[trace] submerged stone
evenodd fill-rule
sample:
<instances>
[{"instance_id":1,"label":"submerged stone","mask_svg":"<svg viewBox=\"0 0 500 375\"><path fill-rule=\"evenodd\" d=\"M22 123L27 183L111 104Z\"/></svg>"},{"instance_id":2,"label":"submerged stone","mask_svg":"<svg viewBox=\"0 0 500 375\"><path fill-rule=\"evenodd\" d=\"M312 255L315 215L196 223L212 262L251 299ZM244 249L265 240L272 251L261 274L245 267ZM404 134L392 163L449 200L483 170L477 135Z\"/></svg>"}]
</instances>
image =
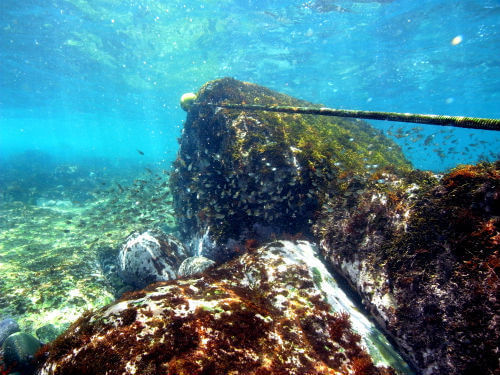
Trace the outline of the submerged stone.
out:
<instances>
[{"instance_id":1,"label":"submerged stone","mask_svg":"<svg viewBox=\"0 0 500 375\"><path fill-rule=\"evenodd\" d=\"M395 374L394 370L374 363L402 365L400 360L377 334L366 334L358 328L364 324L370 333L374 327L366 318L350 317L346 310L351 308L344 295L334 293L335 283L317 257L314 246L306 242L276 241L195 277L153 284L141 291L126 294L120 301L94 312L85 314L64 333L40 352L41 363L37 375L90 373L123 374L304 374Z\"/></svg>"},{"instance_id":2,"label":"submerged stone","mask_svg":"<svg viewBox=\"0 0 500 375\"><path fill-rule=\"evenodd\" d=\"M310 234L310 225L323 201L337 191L337 176L349 172L364 173L375 166L396 165L404 169L410 167L398 146L364 121L318 116L217 108L203 103L215 104L224 102L269 105L311 106L311 104L254 84L226 78L207 83L197 93L195 102L189 109L181 140L180 148L171 178L171 186L181 239L190 244L193 252L220 261L226 260L246 250L246 240L258 239L261 243L281 234Z\"/></svg>"},{"instance_id":3,"label":"submerged stone","mask_svg":"<svg viewBox=\"0 0 500 375\"><path fill-rule=\"evenodd\" d=\"M500 163L460 167L440 178L429 173L415 171L407 174L396 174L389 170L380 171L369 179L354 177L346 182L343 192L324 204L320 218L315 226L315 234L321 238L322 251L327 261L343 274L361 296L366 307L391 336L405 355L422 374L496 374L498 370L498 345L500 338L498 323L498 305L500 229Z\"/></svg>"},{"instance_id":4,"label":"submerged stone","mask_svg":"<svg viewBox=\"0 0 500 375\"><path fill-rule=\"evenodd\" d=\"M42 326L37 329L36 330L36 335L40 341L40 342L45 344L50 342L57 338L57 337L61 332L62 334L62 329L56 327L55 325L51 324L47 324L43 326Z\"/></svg>"},{"instance_id":5,"label":"submerged stone","mask_svg":"<svg viewBox=\"0 0 500 375\"><path fill-rule=\"evenodd\" d=\"M189 256L189 254L185 246L174 237L161 231L157 230L155 231L148 231L141 234L135 233L128 237L119 254L118 264L119 266L119 274L125 282L138 288L141 288L153 282L170 280L177 278L177 270L183 260Z\"/></svg>"},{"instance_id":6,"label":"submerged stone","mask_svg":"<svg viewBox=\"0 0 500 375\"><path fill-rule=\"evenodd\" d=\"M20 370L28 370L34 368L34 355L41 346L40 342L33 336L23 332L18 332L9 336L4 342L2 346L3 354L6 367L8 368Z\"/></svg>"},{"instance_id":7,"label":"submerged stone","mask_svg":"<svg viewBox=\"0 0 500 375\"><path fill-rule=\"evenodd\" d=\"M18 324L14 319L10 318L5 318L0 321L0 346L1 346L7 337L16 332L20 331L20 329Z\"/></svg>"},{"instance_id":8,"label":"submerged stone","mask_svg":"<svg viewBox=\"0 0 500 375\"><path fill-rule=\"evenodd\" d=\"M185 259L181 264L179 268L178 273L179 277L187 276L202 272L208 268L214 266L215 262L205 257L201 256L197 256L191 257Z\"/></svg>"}]
</instances>

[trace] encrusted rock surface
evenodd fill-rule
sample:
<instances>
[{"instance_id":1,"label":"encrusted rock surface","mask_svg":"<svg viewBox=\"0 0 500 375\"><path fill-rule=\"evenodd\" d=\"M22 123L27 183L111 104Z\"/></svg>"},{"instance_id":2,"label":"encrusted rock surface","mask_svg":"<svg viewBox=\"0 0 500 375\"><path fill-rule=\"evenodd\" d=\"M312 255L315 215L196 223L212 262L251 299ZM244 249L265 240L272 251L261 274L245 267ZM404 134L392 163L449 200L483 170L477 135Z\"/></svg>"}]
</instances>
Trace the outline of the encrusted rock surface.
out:
<instances>
[{"instance_id":1,"label":"encrusted rock surface","mask_svg":"<svg viewBox=\"0 0 500 375\"><path fill-rule=\"evenodd\" d=\"M181 277L187 276L202 272L215 264L215 262L205 257L201 256L190 257L185 259L181 264L178 270L178 276Z\"/></svg>"},{"instance_id":2,"label":"encrusted rock surface","mask_svg":"<svg viewBox=\"0 0 500 375\"><path fill-rule=\"evenodd\" d=\"M174 237L159 230L152 230L141 234L135 233L128 237L119 254L118 264L119 268L119 274L125 282L138 288L144 287L154 282L161 281L165 281L177 278L177 270L184 259L186 259L190 254L184 245Z\"/></svg>"},{"instance_id":3,"label":"encrusted rock surface","mask_svg":"<svg viewBox=\"0 0 500 375\"><path fill-rule=\"evenodd\" d=\"M366 341L374 359L387 357L389 362L399 362L384 350L380 351L371 339L355 333L348 314L342 311L332 311L329 301L333 301L327 287L320 290L320 285L333 286L320 260L316 260L317 267L308 266L307 262L316 259L313 246L305 242L276 241L193 278L156 283L141 291L127 294L119 301L96 312L84 315L63 334L39 353L39 375L59 374L204 374L391 374L395 371L385 367L375 367L370 356L363 348Z\"/></svg>"},{"instance_id":4,"label":"encrusted rock surface","mask_svg":"<svg viewBox=\"0 0 500 375\"><path fill-rule=\"evenodd\" d=\"M361 176L346 176L336 196L324 205L321 219L315 224L315 233L320 239L325 258L339 270L362 296L365 305L392 336L403 352L423 374L498 374L499 360L498 290L500 265L500 163L459 167L442 178L418 171L405 174L395 174L389 169L379 171L368 178Z\"/></svg>"},{"instance_id":5,"label":"encrusted rock surface","mask_svg":"<svg viewBox=\"0 0 500 375\"><path fill-rule=\"evenodd\" d=\"M316 212L327 197L338 174L347 171L367 171L390 163L404 168L410 167L398 146L364 121L329 117L227 109L195 104L190 107L184 128L178 155L171 178L171 184L177 218L182 240L191 243L194 252L216 260L226 260L247 249L246 240L256 239L262 242L279 235L302 233L307 236ZM273 104L307 106L311 104L250 83L225 78L205 84L196 95L198 104L224 102L269 105Z\"/></svg>"},{"instance_id":6,"label":"encrusted rock surface","mask_svg":"<svg viewBox=\"0 0 500 375\"><path fill-rule=\"evenodd\" d=\"M1 346L7 337L14 333L19 331L21 329L20 328L17 322L13 319L9 317L7 317L1 320L0 321L0 346Z\"/></svg>"},{"instance_id":7,"label":"encrusted rock surface","mask_svg":"<svg viewBox=\"0 0 500 375\"><path fill-rule=\"evenodd\" d=\"M23 374L30 374L34 369L33 359L35 354L42 344L33 336L24 332L16 332L7 338L2 345L3 358L5 362L5 367L11 370L22 371Z\"/></svg>"}]
</instances>

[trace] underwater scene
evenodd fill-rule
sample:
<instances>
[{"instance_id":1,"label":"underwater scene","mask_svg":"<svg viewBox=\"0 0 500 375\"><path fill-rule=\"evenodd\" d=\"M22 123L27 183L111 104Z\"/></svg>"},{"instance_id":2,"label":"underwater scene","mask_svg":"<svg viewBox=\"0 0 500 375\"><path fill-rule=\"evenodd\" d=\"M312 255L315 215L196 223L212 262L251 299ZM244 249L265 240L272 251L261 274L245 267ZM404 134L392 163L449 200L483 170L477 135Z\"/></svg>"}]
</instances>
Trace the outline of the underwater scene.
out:
<instances>
[{"instance_id":1,"label":"underwater scene","mask_svg":"<svg viewBox=\"0 0 500 375\"><path fill-rule=\"evenodd\" d=\"M213 1L141 0L2 0L0 12L0 375L129 374L209 375L236 374L455 375L500 375L499 279L500 264L500 0L288 0L223 0Z\"/></svg>"}]
</instances>

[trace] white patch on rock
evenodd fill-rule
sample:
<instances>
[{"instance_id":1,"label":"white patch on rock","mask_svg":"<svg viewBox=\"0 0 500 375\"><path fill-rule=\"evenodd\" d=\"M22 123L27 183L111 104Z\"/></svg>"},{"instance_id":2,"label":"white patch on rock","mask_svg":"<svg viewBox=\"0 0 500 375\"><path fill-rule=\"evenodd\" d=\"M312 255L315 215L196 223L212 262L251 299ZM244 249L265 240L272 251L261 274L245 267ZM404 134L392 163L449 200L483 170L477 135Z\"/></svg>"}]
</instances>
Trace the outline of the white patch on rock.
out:
<instances>
[{"instance_id":1,"label":"white patch on rock","mask_svg":"<svg viewBox=\"0 0 500 375\"><path fill-rule=\"evenodd\" d=\"M112 315L120 315L120 313L129 308L128 307L129 302L125 301L122 301L110 306L104 313L103 315L106 317L108 317Z\"/></svg>"},{"instance_id":2,"label":"white patch on rock","mask_svg":"<svg viewBox=\"0 0 500 375\"><path fill-rule=\"evenodd\" d=\"M380 330L357 308L355 304L340 287L325 266L319 257L316 245L306 241L299 241L295 244L288 241L279 241L284 247L272 247L280 250L283 254L286 263L306 264L311 278L320 284L318 291L323 294L334 312L339 312L346 311L350 316L353 330L361 336L363 345L367 349L376 365L391 366L398 362L403 367L407 366L402 359L396 352ZM363 274L359 261L353 263L343 262L343 271L357 277L353 278L356 280ZM380 303L386 303L390 305L392 301L383 299ZM374 284L371 279L369 284Z\"/></svg>"}]
</instances>

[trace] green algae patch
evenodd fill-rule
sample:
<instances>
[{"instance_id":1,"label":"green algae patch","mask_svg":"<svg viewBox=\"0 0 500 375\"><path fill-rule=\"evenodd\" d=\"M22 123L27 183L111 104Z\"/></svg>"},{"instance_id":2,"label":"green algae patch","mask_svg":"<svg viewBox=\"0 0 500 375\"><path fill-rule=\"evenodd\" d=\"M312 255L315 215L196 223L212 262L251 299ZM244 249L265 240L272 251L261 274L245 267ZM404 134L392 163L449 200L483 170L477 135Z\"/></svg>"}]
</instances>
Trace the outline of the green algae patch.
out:
<instances>
[{"instance_id":1,"label":"green algae patch","mask_svg":"<svg viewBox=\"0 0 500 375\"><path fill-rule=\"evenodd\" d=\"M246 121L254 124L245 124L250 132L232 145L234 155L244 155L244 151L256 147L262 157L268 156L270 162L283 156L283 146L295 147L302 160L311 168L322 170L327 164L333 169L352 170L358 173L366 171L374 166L381 167L389 165L409 169L410 165L398 146L379 131L364 121L333 117L291 114L261 111L246 111L231 109L220 109L232 120L244 115ZM298 106L321 107L321 105L300 100L251 83L226 78L207 83L198 91L198 103L224 103ZM263 131L252 131L252 127L262 127ZM239 157L233 162L238 163ZM239 128L235 131L246 130Z\"/></svg>"},{"instance_id":2,"label":"green algae patch","mask_svg":"<svg viewBox=\"0 0 500 375\"><path fill-rule=\"evenodd\" d=\"M320 272L318 268L314 267L312 269L313 276L313 280L317 287L320 288L321 288L322 277Z\"/></svg>"}]
</instances>

